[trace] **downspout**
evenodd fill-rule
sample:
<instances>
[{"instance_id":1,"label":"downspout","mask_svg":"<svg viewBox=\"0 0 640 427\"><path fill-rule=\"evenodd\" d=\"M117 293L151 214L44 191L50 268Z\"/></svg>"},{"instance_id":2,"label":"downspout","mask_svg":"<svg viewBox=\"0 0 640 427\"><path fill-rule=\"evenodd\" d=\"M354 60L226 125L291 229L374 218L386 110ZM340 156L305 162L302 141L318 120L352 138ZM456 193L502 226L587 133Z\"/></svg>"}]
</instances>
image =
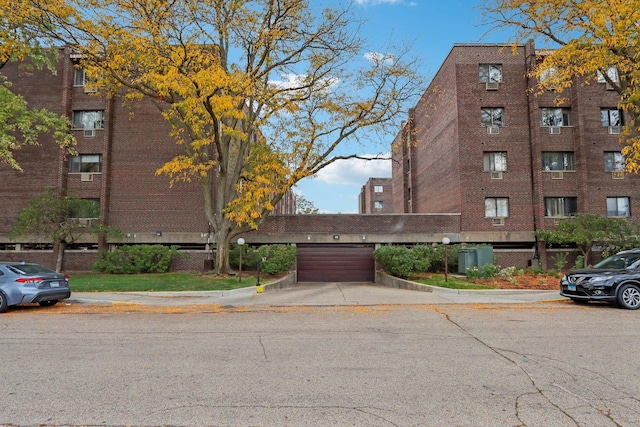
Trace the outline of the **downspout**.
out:
<instances>
[{"instance_id":1,"label":"downspout","mask_svg":"<svg viewBox=\"0 0 640 427\"><path fill-rule=\"evenodd\" d=\"M531 200L531 204L533 221L534 243L534 252L533 259L537 259L539 263L539 242L536 233L539 227L538 226L539 219L537 214L536 201L536 187L534 167L534 151L533 134L532 130L535 123L532 120L531 94L529 92L530 87L529 66L532 63L531 56L535 62L535 48L533 40L529 40L525 46L525 71L527 94L528 134L530 165Z\"/></svg>"}]
</instances>

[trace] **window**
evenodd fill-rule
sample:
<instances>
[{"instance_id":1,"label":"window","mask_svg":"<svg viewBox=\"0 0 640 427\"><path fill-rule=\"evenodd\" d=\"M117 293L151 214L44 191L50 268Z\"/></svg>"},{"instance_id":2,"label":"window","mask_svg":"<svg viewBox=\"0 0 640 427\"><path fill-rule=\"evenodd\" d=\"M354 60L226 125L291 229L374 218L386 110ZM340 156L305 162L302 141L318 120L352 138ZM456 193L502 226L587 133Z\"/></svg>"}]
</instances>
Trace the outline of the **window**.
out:
<instances>
[{"instance_id":1,"label":"window","mask_svg":"<svg viewBox=\"0 0 640 427\"><path fill-rule=\"evenodd\" d=\"M601 125L605 127L612 126L622 126L622 114L619 109L615 109L601 108Z\"/></svg>"},{"instance_id":2,"label":"window","mask_svg":"<svg viewBox=\"0 0 640 427\"><path fill-rule=\"evenodd\" d=\"M83 155L72 156L70 160L70 173L100 173L102 164L102 154L85 154Z\"/></svg>"},{"instance_id":3,"label":"window","mask_svg":"<svg viewBox=\"0 0 640 427\"><path fill-rule=\"evenodd\" d=\"M377 193L382 193L383 191L383 186L381 185L375 185L374 188L374 192Z\"/></svg>"},{"instance_id":4,"label":"window","mask_svg":"<svg viewBox=\"0 0 640 427\"><path fill-rule=\"evenodd\" d=\"M484 165L484 171L501 171L503 172L507 170L507 152L485 152L483 157Z\"/></svg>"},{"instance_id":5,"label":"window","mask_svg":"<svg viewBox=\"0 0 640 427\"><path fill-rule=\"evenodd\" d=\"M508 217L509 213L509 207L508 198L485 198L485 218L501 218Z\"/></svg>"},{"instance_id":6,"label":"window","mask_svg":"<svg viewBox=\"0 0 640 427\"><path fill-rule=\"evenodd\" d=\"M73 206L71 214L71 218L100 218L100 199L80 199L77 205Z\"/></svg>"},{"instance_id":7,"label":"window","mask_svg":"<svg viewBox=\"0 0 640 427\"><path fill-rule=\"evenodd\" d=\"M570 126L570 110L566 108L541 108L541 126Z\"/></svg>"},{"instance_id":8,"label":"window","mask_svg":"<svg viewBox=\"0 0 640 427\"><path fill-rule=\"evenodd\" d=\"M104 129L104 112L100 110L95 111L73 111L73 124L75 128L82 129Z\"/></svg>"},{"instance_id":9,"label":"window","mask_svg":"<svg viewBox=\"0 0 640 427\"><path fill-rule=\"evenodd\" d=\"M624 157L621 152L604 152L604 172L617 172L624 171L626 162Z\"/></svg>"},{"instance_id":10,"label":"window","mask_svg":"<svg viewBox=\"0 0 640 427\"><path fill-rule=\"evenodd\" d=\"M541 71L539 79L540 82L543 82L552 78L556 77L558 73L558 71L556 67L549 67Z\"/></svg>"},{"instance_id":11,"label":"window","mask_svg":"<svg viewBox=\"0 0 640 427\"><path fill-rule=\"evenodd\" d=\"M87 81L85 70L81 68L74 68L74 81L73 85L76 86L84 86Z\"/></svg>"},{"instance_id":12,"label":"window","mask_svg":"<svg viewBox=\"0 0 640 427\"><path fill-rule=\"evenodd\" d=\"M630 217L630 208L629 197L607 197L607 215L610 217Z\"/></svg>"},{"instance_id":13,"label":"window","mask_svg":"<svg viewBox=\"0 0 640 427\"><path fill-rule=\"evenodd\" d=\"M383 201L374 201L374 208L377 209L382 209L383 207Z\"/></svg>"},{"instance_id":14,"label":"window","mask_svg":"<svg viewBox=\"0 0 640 427\"><path fill-rule=\"evenodd\" d=\"M614 67L609 67L606 73L610 80L615 83L619 83L619 77L617 69ZM599 71L597 73L597 79L598 83L607 83L604 74Z\"/></svg>"},{"instance_id":15,"label":"window","mask_svg":"<svg viewBox=\"0 0 640 427\"><path fill-rule=\"evenodd\" d=\"M479 81L483 83L492 82L502 82L502 64L480 64L479 69Z\"/></svg>"},{"instance_id":16,"label":"window","mask_svg":"<svg viewBox=\"0 0 640 427\"><path fill-rule=\"evenodd\" d=\"M543 170L548 171L575 171L575 167L574 152L542 152L542 164Z\"/></svg>"},{"instance_id":17,"label":"window","mask_svg":"<svg viewBox=\"0 0 640 427\"><path fill-rule=\"evenodd\" d=\"M483 127L492 126L504 126L504 108L481 108L481 123Z\"/></svg>"},{"instance_id":18,"label":"window","mask_svg":"<svg viewBox=\"0 0 640 427\"><path fill-rule=\"evenodd\" d=\"M545 209L545 217L565 217L573 215L577 213L577 198L573 197L544 197Z\"/></svg>"}]
</instances>

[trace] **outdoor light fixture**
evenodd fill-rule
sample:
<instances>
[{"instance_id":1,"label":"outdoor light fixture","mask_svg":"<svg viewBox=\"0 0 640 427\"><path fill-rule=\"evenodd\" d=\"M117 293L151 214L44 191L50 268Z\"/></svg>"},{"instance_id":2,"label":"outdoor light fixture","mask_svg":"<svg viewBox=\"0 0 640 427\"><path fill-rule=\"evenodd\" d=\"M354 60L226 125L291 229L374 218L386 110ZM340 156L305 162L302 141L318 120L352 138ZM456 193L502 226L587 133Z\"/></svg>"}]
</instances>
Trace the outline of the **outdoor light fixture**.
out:
<instances>
[{"instance_id":1,"label":"outdoor light fixture","mask_svg":"<svg viewBox=\"0 0 640 427\"><path fill-rule=\"evenodd\" d=\"M162 236L162 232L160 231L156 231L156 236L160 237Z\"/></svg>"},{"instance_id":2,"label":"outdoor light fixture","mask_svg":"<svg viewBox=\"0 0 640 427\"><path fill-rule=\"evenodd\" d=\"M450 242L450 239L447 237L442 237L442 242L444 246L444 268L445 282L449 281L448 280L448 255L447 246Z\"/></svg>"},{"instance_id":3,"label":"outdoor light fixture","mask_svg":"<svg viewBox=\"0 0 640 427\"><path fill-rule=\"evenodd\" d=\"M340 239L340 235L336 235L338 234L334 235L333 236L333 240L338 240Z\"/></svg>"}]
</instances>

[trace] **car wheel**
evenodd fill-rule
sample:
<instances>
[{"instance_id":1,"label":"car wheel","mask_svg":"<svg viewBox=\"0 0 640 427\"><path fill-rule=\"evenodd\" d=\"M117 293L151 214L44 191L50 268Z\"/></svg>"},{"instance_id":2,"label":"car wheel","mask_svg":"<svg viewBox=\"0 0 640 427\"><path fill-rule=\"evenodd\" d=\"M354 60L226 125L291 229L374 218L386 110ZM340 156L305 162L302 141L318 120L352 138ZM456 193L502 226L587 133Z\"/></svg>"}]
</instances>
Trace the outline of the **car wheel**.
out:
<instances>
[{"instance_id":1,"label":"car wheel","mask_svg":"<svg viewBox=\"0 0 640 427\"><path fill-rule=\"evenodd\" d=\"M50 300L46 301L40 301L39 304L41 306L46 307L55 305L59 301L55 300Z\"/></svg>"},{"instance_id":2,"label":"car wheel","mask_svg":"<svg viewBox=\"0 0 640 427\"><path fill-rule=\"evenodd\" d=\"M7 300L4 294L0 291L0 313L6 312L8 308L7 301Z\"/></svg>"},{"instance_id":3,"label":"car wheel","mask_svg":"<svg viewBox=\"0 0 640 427\"><path fill-rule=\"evenodd\" d=\"M632 284L628 284L620 287L617 298L618 304L622 307L626 309L635 310L640 308L640 287Z\"/></svg>"}]
</instances>

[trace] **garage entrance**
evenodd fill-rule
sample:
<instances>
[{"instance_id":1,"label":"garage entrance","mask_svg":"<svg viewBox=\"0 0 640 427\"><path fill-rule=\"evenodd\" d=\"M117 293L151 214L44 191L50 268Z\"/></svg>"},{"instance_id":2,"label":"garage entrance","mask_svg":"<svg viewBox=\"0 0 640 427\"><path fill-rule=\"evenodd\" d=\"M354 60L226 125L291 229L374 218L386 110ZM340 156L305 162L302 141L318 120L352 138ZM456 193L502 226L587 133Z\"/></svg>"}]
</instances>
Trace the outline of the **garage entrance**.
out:
<instances>
[{"instance_id":1,"label":"garage entrance","mask_svg":"<svg viewBox=\"0 0 640 427\"><path fill-rule=\"evenodd\" d=\"M297 282L375 282L375 266L373 258L374 245L340 244L297 244Z\"/></svg>"}]
</instances>

